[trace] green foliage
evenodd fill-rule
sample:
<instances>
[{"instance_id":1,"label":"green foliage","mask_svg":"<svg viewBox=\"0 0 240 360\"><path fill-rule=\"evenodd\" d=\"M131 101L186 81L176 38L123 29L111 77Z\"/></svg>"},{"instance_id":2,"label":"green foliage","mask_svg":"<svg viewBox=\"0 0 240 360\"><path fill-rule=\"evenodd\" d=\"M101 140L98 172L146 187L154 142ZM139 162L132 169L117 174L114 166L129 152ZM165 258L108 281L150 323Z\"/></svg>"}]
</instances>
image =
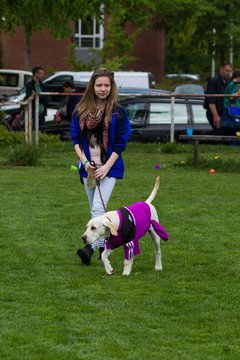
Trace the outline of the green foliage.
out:
<instances>
[{"instance_id":1,"label":"green foliage","mask_svg":"<svg viewBox=\"0 0 240 360\"><path fill-rule=\"evenodd\" d=\"M61 144L61 140L59 135L49 134L41 132L39 132L39 143L42 144ZM33 138L35 138L35 132L33 132Z\"/></svg>"},{"instance_id":2,"label":"green foliage","mask_svg":"<svg viewBox=\"0 0 240 360\"><path fill-rule=\"evenodd\" d=\"M47 27L56 39L61 39L71 35L73 30L72 21L76 21L80 16L83 20L90 16L92 17L101 15L99 13L101 2L97 0L92 0L90 3L83 0L77 0L70 2L67 0L56 1L40 0L34 3L34 11L30 4L29 0L15 1L2 0L1 3L0 30L15 32L17 26L21 26L24 28L26 44L26 62L25 67L28 67L30 51L30 40L33 32L38 31L44 32Z\"/></svg>"},{"instance_id":3,"label":"green foliage","mask_svg":"<svg viewBox=\"0 0 240 360\"><path fill-rule=\"evenodd\" d=\"M73 22L80 18L84 20L95 17L102 22L103 11L106 16L105 23L105 32L104 47L101 53L103 61L102 65L117 70L122 70L126 64L130 63L133 59L130 54L136 38L145 28L150 26L157 31L164 30L166 37L166 72L188 72L199 73L209 77L212 53L215 44L216 58L216 70L223 60L228 60L231 46L230 36L233 36L234 56L236 61L240 56L240 15L239 0L217 0L210 2L206 0L193 1L189 0L107 0L103 3L99 0L86 1L82 0L76 0L70 3L68 0L54 1L41 0L34 4L34 12L29 4L29 0L14 1L1 0L0 28L6 31L15 31L16 26L24 26L27 48L27 53L29 57L31 34L35 31L43 31L48 27L57 39L66 37L73 33ZM94 62L86 65L73 59L70 54L69 64L73 69L87 70L94 68ZM131 29L130 33L126 32L126 28ZM235 67L240 67L235 61ZM217 31L213 35L213 29Z\"/></svg>"},{"instance_id":4,"label":"green foliage","mask_svg":"<svg viewBox=\"0 0 240 360\"><path fill-rule=\"evenodd\" d=\"M3 147L9 145L19 144L23 144L25 141L25 137L24 132L13 131L9 131L5 126L0 126L0 147ZM49 135L45 133L39 132L39 143L42 144L47 144L51 143L56 144L60 144L61 142L59 135ZM34 142L35 137L35 133L34 131L32 135L33 140Z\"/></svg>"},{"instance_id":5,"label":"green foliage","mask_svg":"<svg viewBox=\"0 0 240 360\"><path fill-rule=\"evenodd\" d=\"M127 34L126 27L126 22L125 13L118 15L114 11L110 16L108 21L105 40L104 41L104 46L100 53L103 60L102 66L105 67L110 68L115 71L123 70L124 66L125 65L134 60L134 56L129 55L130 50L132 50L135 38L139 33L139 29L133 30L131 34Z\"/></svg>"},{"instance_id":6,"label":"green foliage","mask_svg":"<svg viewBox=\"0 0 240 360\"><path fill-rule=\"evenodd\" d=\"M240 46L239 5L237 0L230 1L217 0L213 2L206 0L201 0L196 2L190 1L183 1L182 6L178 8L175 14L169 14L168 20L165 24L166 35L166 72L196 72L205 75L205 77L209 76L211 63L212 51L215 49L216 72L222 61L229 61L229 54L231 45L230 36L233 36L234 56L235 60L239 58L240 50ZM213 29L217 30L214 36ZM240 65L235 63L235 68ZM212 24L207 27L206 24Z\"/></svg>"},{"instance_id":7,"label":"green foliage","mask_svg":"<svg viewBox=\"0 0 240 360\"><path fill-rule=\"evenodd\" d=\"M7 157L6 165L15 166L35 166L39 165L40 161L41 152L39 147L35 146L31 146L27 147L26 146L21 144L22 145L14 145L16 146L10 148L10 151Z\"/></svg>"},{"instance_id":8,"label":"green foliage","mask_svg":"<svg viewBox=\"0 0 240 360\"><path fill-rule=\"evenodd\" d=\"M23 143L24 141L24 133L18 132L9 131L5 126L1 126L0 124L0 147L4 147L4 146L16 144Z\"/></svg>"},{"instance_id":9,"label":"green foliage","mask_svg":"<svg viewBox=\"0 0 240 360\"><path fill-rule=\"evenodd\" d=\"M5 112L4 111L0 109L0 124L1 124L5 117Z\"/></svg>"}]
</instances>

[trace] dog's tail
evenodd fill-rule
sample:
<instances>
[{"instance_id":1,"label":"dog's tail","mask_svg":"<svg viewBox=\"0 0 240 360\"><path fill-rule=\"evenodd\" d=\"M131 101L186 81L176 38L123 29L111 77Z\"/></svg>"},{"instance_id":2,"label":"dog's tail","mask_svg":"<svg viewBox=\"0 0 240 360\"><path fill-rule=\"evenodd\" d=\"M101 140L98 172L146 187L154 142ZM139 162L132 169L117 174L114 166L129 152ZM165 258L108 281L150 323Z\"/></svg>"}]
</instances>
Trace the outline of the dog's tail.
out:
<instances>
[{"instance_id":1,"label":"dog's tail","mask_svg":"<svg viewBox=\"0 0 240 360\"><path fill-rule=\"evenodd\" d=\"M151 194L150 195L146 201L146 203L150 204L153 200L155 197L159 187L160 183L159 175L156 179L154 187Z\"/></svg>"}]
</instances>

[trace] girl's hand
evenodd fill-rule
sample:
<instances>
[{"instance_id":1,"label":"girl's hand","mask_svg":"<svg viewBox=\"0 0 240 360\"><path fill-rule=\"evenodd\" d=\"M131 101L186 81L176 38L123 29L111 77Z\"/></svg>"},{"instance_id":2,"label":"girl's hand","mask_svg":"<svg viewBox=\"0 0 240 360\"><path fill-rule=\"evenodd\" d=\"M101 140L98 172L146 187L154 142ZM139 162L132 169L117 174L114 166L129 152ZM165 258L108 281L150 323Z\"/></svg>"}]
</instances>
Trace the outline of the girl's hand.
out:
<instances>
[{"instance_id":1,"label":"girl's hand","mask_svg":"<svg viewBox=\"0 0 240 360\"><path fill-rule=\"evenodd\" d=\"M94 175L95 169L96 168L89 163L91 162L88 162L85 167L86 172L92 174L90 175Z\"/></svg>"},{"instance_id":2,"label":"girl's hand","mask_svg":"<svg viewBox=\"0 0 240 360\"><path fill-rule=\"evenodd\" d=\"M110 169L108 165L106 164L105 164L99 168L95 170L94 174L94 178L97 179L103 179L108 173Z\"/></svg>"}]
</instances>

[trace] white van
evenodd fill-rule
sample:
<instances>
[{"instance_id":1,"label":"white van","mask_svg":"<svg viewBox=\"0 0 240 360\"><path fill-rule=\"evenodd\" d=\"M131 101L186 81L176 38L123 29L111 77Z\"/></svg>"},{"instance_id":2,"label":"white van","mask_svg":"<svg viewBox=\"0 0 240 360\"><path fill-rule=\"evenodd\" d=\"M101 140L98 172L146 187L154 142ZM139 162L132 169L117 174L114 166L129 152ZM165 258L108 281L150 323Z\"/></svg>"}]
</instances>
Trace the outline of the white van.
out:
<instances>
[{"instance_id":1,"label":"white van","mask_svg":"<svg viewBox=\"0 0 240 360\"><path fill-rule=\"evenodd\" d=\"M153 80L153 76L151 72L122 71L114 72L115 80L118 88L150 88L154 87L155 83ZM78 83L82 82L83 83L89 81L91 76L93 72L84 71L76 72L64 71L60 71L51 76L47 78L44 82L47 87L62 86L65 81L70 80Z\"/></svg>"},{"instance_id":2,"label":"white van","mask_svg":"<svg viewBox=\"0 0 240 360\"><path fill-rule=\"evenodd\" d=\"M19 70L0 69L0 95L12 95L16 93L22 88L26 85L26 83L32 79L32 73L28 71L20 70Z\"/></svg>"}]
</instances>

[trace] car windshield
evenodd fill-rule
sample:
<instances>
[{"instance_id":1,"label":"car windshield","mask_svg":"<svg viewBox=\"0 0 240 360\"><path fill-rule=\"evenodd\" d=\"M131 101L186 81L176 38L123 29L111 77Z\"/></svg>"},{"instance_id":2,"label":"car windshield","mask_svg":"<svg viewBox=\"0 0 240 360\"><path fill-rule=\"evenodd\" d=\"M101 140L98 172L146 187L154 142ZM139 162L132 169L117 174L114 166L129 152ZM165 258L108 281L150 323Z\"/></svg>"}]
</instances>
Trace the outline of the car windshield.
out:
<instances>
[{"instance_id":1,"label":"car windshield","mask_svg":"<svg viewBox=\"0 0 240 360\"><path fill-rule=\"evenodd\" d=\"M17 92L13 95L12 95L7 99L10 101L23 100L23 99L25 96L26 92L26 88L24 87L22 88Z\"/></svg>"},{"instance_id":2,"label":"car windshield","mask_svg":"<svg viewBox=\"0 0 240 360\"><path fill-rule=\"evenodd\" d=\"M176 87L174 92L178 94L204 94L204 88L200 85L193 84L189 84L187 85L180 85Z\"/></svg>"}]
</instances>

